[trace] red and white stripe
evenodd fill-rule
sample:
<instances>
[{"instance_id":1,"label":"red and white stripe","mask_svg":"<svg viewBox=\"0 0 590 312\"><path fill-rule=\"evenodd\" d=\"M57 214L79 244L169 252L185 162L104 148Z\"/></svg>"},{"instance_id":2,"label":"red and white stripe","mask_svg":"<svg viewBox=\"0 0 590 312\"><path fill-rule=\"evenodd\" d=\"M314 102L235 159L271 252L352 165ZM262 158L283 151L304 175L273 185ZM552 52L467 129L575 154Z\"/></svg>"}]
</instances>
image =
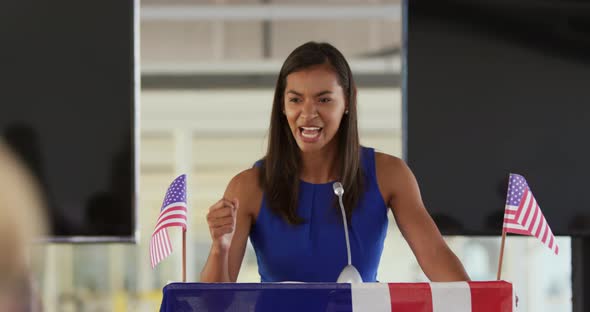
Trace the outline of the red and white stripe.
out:
<instances>
[{"instance_id":1,"label":"red and white stripe","mask_svg":"<svg viewBox=\"0 0 590 312\"><path fill-rule=\"evenodd\" d=\"M540 240L545 245L557 255L559 252L559 248L552 232L537 202L527 186L523 194L523 200L521 200L519 206L506 205L504 217L503 230L508 233L514 233L524 235L529 235L534 236Z\"/></svg>"},{"instance_id":2,"label":"red and white stripe","mask_svg":"<svg viewBox=\"0 0 590 312\"><path fill-rule=\"evenodd\" d=\"M168 233L166 228L165 228L157 232L152 235L150 243L150 257L152 269L162 260L168 256L172 251L172 247Z\"/></svg>"},{"instance_id":3,"label":"red and white stripe","mask_svg":"<svg viewBox=\"0 0 590 312\"><path fill-rule=\"evenodd\" d=\"M185 231L187 227L187 208L185 203L175 203L166 207L162 210L158 219L150 241L150 256L152 269L161 261L169 255L172 251L172 247L168 233L166 228L177 226L181 227Z\"/></svg>"},{"instance_id":4,"label":"red and white stripe","mask_svg":"<svg viewBox=\"0 0 590 312\"><path fill-rule=\"evenodd\" d=\"M430 283L393 283L389 284L379 283L364 283L351 285L353 311L398 312L412 312L416 311L427 312L516 312L512 284L502 281L494 281L492 282L464 282Z\"/></svg>"}]
</instances>

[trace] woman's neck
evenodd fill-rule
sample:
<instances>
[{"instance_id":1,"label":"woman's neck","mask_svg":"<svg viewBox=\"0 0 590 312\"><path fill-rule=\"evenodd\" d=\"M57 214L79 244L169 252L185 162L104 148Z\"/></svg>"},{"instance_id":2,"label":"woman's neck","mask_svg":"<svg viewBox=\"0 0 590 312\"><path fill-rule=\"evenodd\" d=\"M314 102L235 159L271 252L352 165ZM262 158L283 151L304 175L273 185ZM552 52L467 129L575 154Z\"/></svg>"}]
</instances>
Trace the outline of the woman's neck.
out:
<instances>
[{"instance_id":1,"label":"woman's neck","mask_svg":"<svg viewBox=\"0 0 590 312\"><path fill-rule=\"evenodd\" d=\"M336 147L326 148L318 151L301 153L302 166L301 168L300 179L306 182L319 184L320 183L325 183L333 181L337 179L339 174L338 167L338 156Z\"/></svg>"}]
</instances>

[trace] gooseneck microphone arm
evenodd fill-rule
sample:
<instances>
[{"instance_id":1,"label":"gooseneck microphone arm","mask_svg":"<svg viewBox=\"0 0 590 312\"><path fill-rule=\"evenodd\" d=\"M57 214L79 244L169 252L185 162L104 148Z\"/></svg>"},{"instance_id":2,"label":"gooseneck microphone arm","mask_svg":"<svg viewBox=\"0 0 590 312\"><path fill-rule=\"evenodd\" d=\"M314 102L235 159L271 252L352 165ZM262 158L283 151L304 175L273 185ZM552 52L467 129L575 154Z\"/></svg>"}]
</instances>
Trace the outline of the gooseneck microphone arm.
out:
<instances>
[{"instance_id":1,"label":"gooseneck microphone arm","mask_svg":"<svg viewBox=\"0 0 590 312\"><path fill-rule=\"evenodd\" d=\"M348 264L342 271L339 276L337 280L338 283L362 283L363 281L361 276L357 269L352 265L351 256L351 250L349 237L347 220L342 198L344 191L341 182L335 182L333 185L334 193L338 196L343 220L347 251L348 260Z\"/></svg>"},{"instance_id":2,"label":"gooseneck microphone arm","mask_svg":"<svg viewBox=\"0 0 590 312\"><path fill-rule=\"evenodd\" d=\"M348 261L348 265L352 265L351 258L351 250L349 237L347 221L346 213L345 212L343 203L342 194L338 195L341 212L343 219L344 226L345 236L347 251Z\"/></svg>"}]
</instances>

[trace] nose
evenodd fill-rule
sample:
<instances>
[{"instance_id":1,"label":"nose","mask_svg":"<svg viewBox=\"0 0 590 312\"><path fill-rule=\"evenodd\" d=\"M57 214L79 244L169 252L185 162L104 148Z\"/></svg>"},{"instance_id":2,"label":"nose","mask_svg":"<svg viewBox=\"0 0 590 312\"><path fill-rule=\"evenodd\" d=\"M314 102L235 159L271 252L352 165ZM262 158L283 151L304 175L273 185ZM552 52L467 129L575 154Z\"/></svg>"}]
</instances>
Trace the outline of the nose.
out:
<instances>
[{"instance_id":1,"label":"nose","mask_svg":"<svg viewBox=\"0 0 590 312\"><path fill-rule=\"evenodd\" d=\"M312 119L317 117L318 115L317 109L315 103L311 100L305 100L302 106L301 117L305 118L306 119Z\"/></svg>"}]
</instances>

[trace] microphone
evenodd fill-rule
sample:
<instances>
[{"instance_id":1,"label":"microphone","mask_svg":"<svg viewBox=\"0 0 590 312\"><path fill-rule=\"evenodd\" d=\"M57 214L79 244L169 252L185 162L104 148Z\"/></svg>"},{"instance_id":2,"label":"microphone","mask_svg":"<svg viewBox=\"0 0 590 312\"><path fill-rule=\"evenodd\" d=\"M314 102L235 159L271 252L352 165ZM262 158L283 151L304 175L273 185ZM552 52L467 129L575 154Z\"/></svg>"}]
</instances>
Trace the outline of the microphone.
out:
<instances>
[{"instance_id":1,"label":"microphone","mask_svg":"<svg viewBox=\"0 0 590 312\"><path fill-rule=\"evenodd\" d=\"M338 196L343 220L348 260L348 264L343 270L340 274L337 280L338 283L363 283L362 279L357 269L352 265L351 260L351 251L348 232L348 228L346 215L343 203L342 198L344 191L342 184L339 182L335 182L333 185L334 194Z\"/></svg>"}]
</instances>

